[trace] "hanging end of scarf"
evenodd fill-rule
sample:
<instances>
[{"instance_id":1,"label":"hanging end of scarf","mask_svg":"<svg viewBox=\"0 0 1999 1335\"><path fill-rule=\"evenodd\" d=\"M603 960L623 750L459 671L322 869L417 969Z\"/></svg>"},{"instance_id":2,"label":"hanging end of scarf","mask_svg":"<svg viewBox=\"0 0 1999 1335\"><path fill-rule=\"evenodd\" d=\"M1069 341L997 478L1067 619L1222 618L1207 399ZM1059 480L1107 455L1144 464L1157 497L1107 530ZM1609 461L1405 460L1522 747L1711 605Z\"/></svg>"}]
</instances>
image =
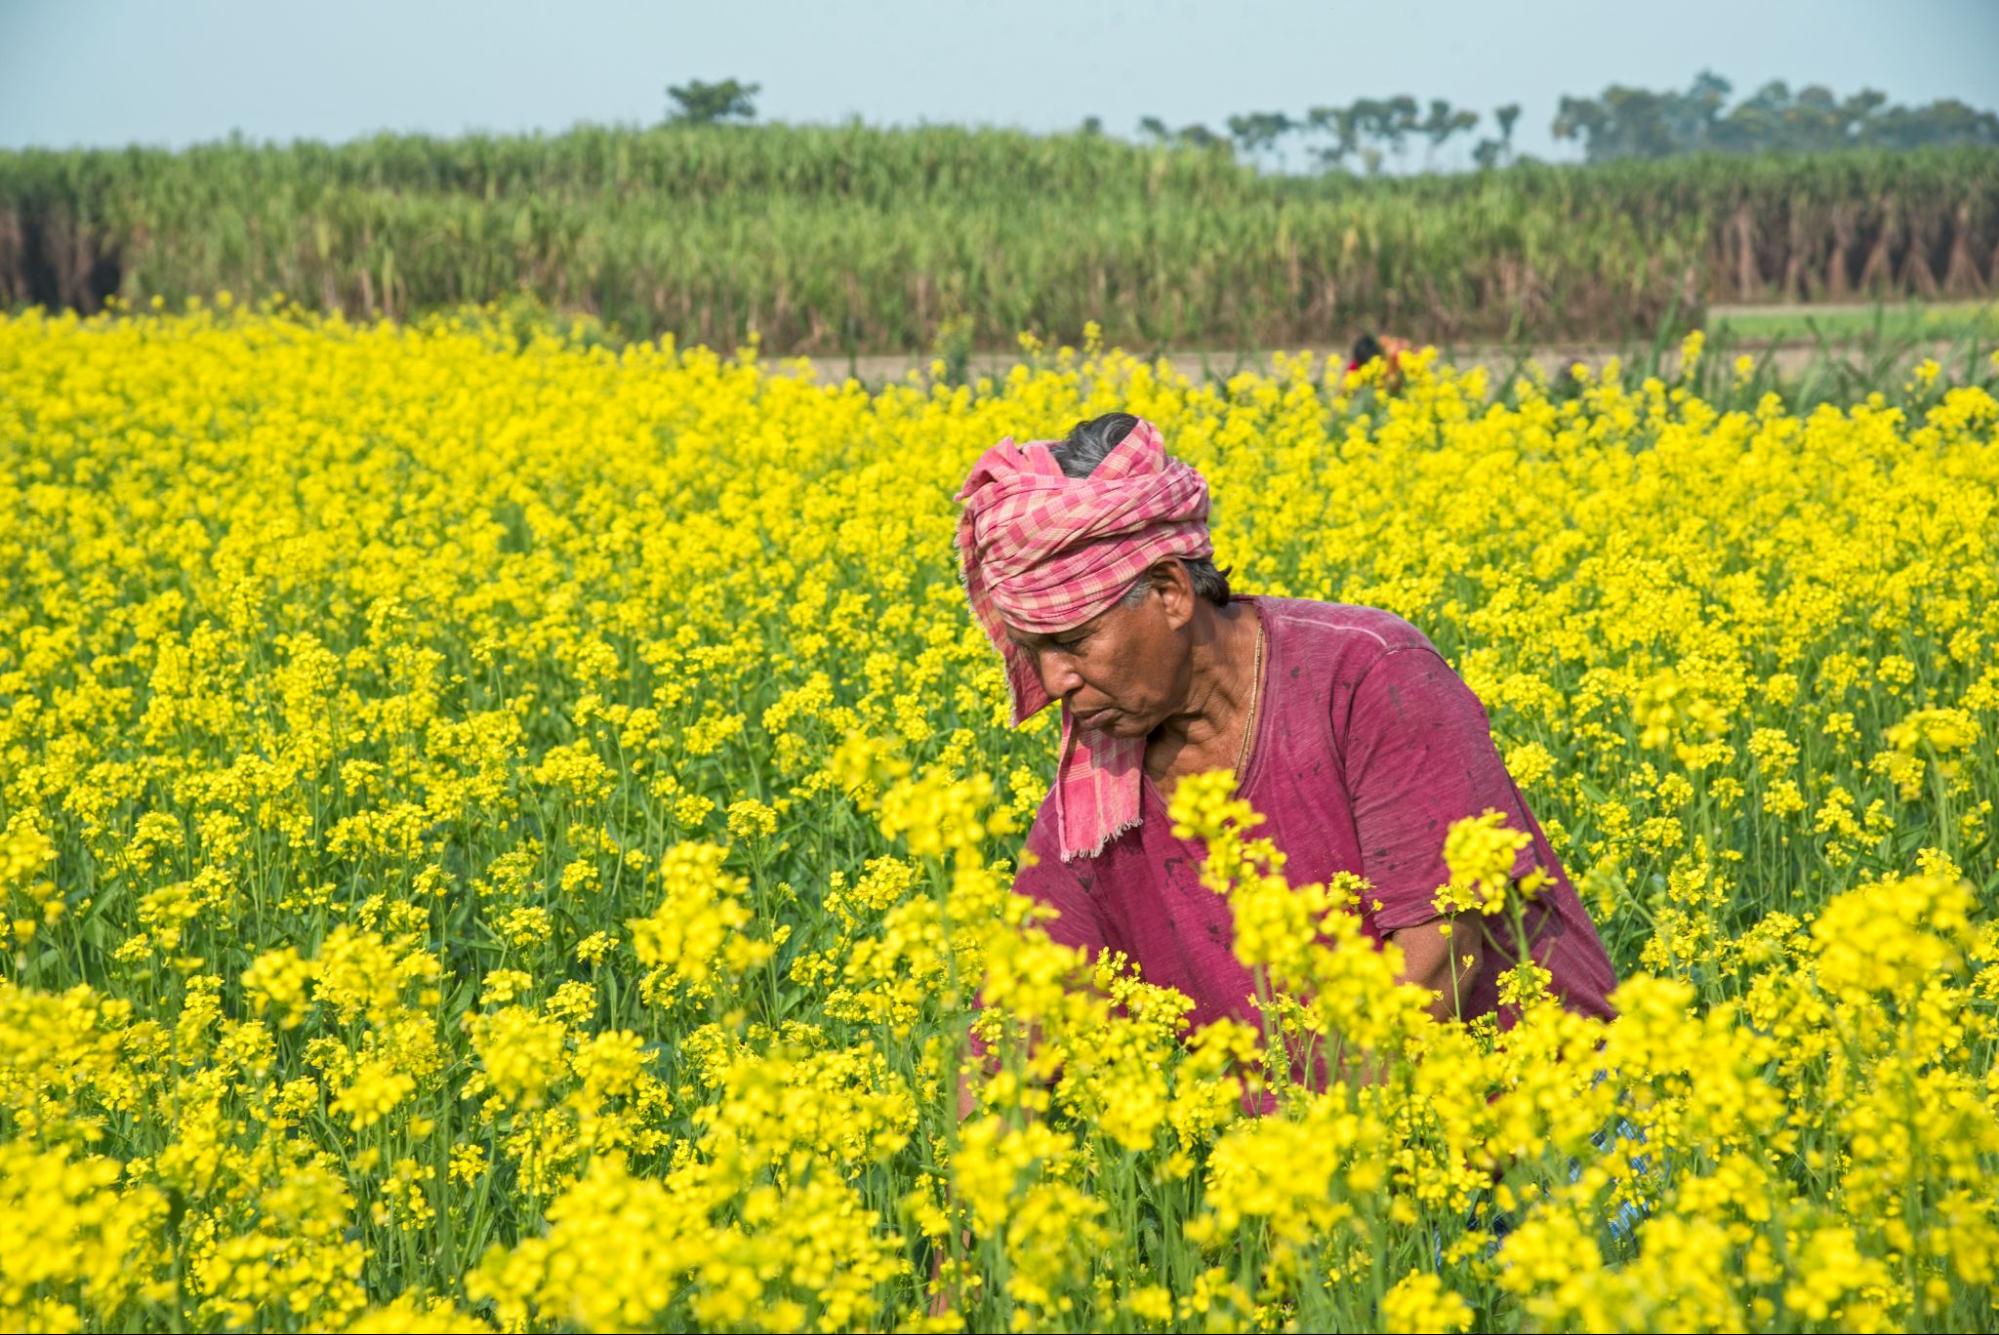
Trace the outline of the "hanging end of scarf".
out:
<instances>
[{"instance_id":1,"label":"hanging end of scarf","mask_svg":"<svg viewBox=\"0 0 1999 1335\"><path fill-rule=\"evenodd\" d=\"M1088 847L1074 846L1069 838L1066 823L1058 820L1058 824L1065 826L1058 831L1060 838L1060 861L1068 863L1080 857L1093 857L1102 853L1104 849L1126 831L1138 828L1141 822L1138 814L1120 823L1103 829L1095 845Z\"/></svg>"}]
</instances>

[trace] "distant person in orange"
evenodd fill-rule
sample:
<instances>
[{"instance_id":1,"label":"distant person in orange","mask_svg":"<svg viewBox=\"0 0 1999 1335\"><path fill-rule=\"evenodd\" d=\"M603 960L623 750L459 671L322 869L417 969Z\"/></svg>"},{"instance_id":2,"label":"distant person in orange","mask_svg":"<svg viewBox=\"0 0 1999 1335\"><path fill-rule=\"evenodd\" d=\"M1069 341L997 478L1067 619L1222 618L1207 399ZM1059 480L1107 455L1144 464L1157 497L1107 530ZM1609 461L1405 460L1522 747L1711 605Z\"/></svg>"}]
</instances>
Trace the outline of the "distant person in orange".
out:
<instances>
[{"instance_id":1,"label":"distant person in orange","mask_svg":"<svg viewBox=\"0 0 1999 1335\"><path fill-rule=\"evenodd\" d=\"M1359 371L1377 358L1385 362L1382 380L1383 388L1391 392L1399 389L1403 383L1402 357L1411 347L1407 340L1392 336L1377 336L1370 332L1363 332L1356 341L1346 368L1347 373Z\"/></svg>"}]
</instances>

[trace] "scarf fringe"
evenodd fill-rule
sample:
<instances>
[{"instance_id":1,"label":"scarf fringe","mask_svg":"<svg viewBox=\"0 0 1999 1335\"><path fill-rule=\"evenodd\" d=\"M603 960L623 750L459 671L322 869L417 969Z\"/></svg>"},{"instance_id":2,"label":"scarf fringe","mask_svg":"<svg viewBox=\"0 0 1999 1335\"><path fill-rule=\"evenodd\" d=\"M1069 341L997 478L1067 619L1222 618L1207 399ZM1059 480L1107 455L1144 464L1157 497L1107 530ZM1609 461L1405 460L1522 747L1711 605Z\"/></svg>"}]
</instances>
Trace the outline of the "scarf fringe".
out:
<instances>
[{"instance_id":1,"label":"scarf fringe","mask_svg":"<svg viewBox=\"0 0 1999 1335\"><path fill-rule=\"evenodd\" d=\"M1135 815L1113 827L1103 830L1097 844L1087 849L1069 847L1065 818L1058 820L1058 834L1061 847L1060 860L1066 864L1080 857L1094 857L1100 855L1109 844L1126 831L1139 828L1141 821L1139 815Z\"/></svg>"}]
</instances>

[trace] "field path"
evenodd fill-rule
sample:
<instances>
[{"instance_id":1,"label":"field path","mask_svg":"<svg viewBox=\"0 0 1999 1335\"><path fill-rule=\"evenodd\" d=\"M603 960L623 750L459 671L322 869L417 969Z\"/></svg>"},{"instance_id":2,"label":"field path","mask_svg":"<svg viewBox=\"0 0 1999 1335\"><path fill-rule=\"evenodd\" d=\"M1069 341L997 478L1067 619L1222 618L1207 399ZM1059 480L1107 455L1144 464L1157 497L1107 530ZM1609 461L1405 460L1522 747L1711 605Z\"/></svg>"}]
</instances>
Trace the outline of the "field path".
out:
<instances>
[{"instance_id":1,"label":"field path","mask_svg":"<svg viewBox=\"0 0 1999 1335\"><path fill-rule=\"evenodd\" d=\"M1509 375L1532 359L1552 375L1579 361L1597 371L1614 356L1623 356L1628 367L1648 356L1646 347L1578 343L1539 345L1527 351L1490 344L1444 349L1444 360L1462 370L1481 365L1493 376ZM928 368L930 357L900 353L808 358L821 382L836 383L849 375L873 387ZM1175 370L1192 379L1221 378L1246 370L1268 370L1273 352L1178 350L1163 355ZM1771 358L1781 376L1797 375L1822 353L1811 342L1758 345L1746 342L1722 355L1734 356L1737 350ZM1960 368L1949 361L1955 347L1949 339L1910 344L1894 361L1897 372L1927 355L1945 360L1947 373L1954 376ZM1017 353L979 352L970 357L970 374L1000 377L1023 360ZM1330 357L1346 361L1347 349L1322 347L1283 349L1288 355L1309 349L1320 366ZM1678 349L1675 343L1663 354L1663 372L1669 376L1678 369ZM1857 350L1849 356L1855 369L1872 366Z\"/></svg>"}]
</instances>

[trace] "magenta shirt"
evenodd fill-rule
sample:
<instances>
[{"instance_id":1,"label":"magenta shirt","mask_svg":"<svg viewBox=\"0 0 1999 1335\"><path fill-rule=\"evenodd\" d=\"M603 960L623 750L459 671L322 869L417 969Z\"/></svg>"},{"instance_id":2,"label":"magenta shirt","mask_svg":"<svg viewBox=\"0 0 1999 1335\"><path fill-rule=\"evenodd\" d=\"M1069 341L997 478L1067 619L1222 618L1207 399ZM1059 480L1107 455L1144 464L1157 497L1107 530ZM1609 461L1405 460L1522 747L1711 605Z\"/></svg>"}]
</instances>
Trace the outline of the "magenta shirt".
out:
<instances>
[{"instance_id":1,"label":"magenta shirt","mask_svg":"<svg viewBox=\"0 0 1999 1335\"><path fill-rule=\"evenodd\" d=\"M1532 833L1513 870L1518 877L1538 864L1553 877L1525 914L1530 953L1552 976L1552 992L1572 1010L1607 1018L1615 974L1591 921L1491 740L1485 708L1422 633L1390 612L1360 606L1266 597L1242 598L1262 617L1266 635L1263 699L1240 793L1268 819L1258 829L1288 855L1284 873L1295 884L1320 883L1345 870L1372 882L1372 901L1359 910L1370 939L1437 918L1433 895L1450 878L1441 851L1451 822L1496 807L1510 827ZM1139 827L1124 832L1097 855L1062 863L1056 850L1052 804L1045 799L1025 842L1039 862L1018 872L1013 889L1060 911L1046 929L1054 940L1073 946L1124 951L1148 982L1178 988L1195 1002L1189 1021L1196 1027L1230 1015L1260 1029L1251 974L1232 954L1232 920L1225 900L1199 883L1200 843L1175 839L1159 789L1145 779ZM1466 1015L1497 1011L1496 979L1519 955L1500 919L1466 1000Z\"/></svg>"}]
</instances>

